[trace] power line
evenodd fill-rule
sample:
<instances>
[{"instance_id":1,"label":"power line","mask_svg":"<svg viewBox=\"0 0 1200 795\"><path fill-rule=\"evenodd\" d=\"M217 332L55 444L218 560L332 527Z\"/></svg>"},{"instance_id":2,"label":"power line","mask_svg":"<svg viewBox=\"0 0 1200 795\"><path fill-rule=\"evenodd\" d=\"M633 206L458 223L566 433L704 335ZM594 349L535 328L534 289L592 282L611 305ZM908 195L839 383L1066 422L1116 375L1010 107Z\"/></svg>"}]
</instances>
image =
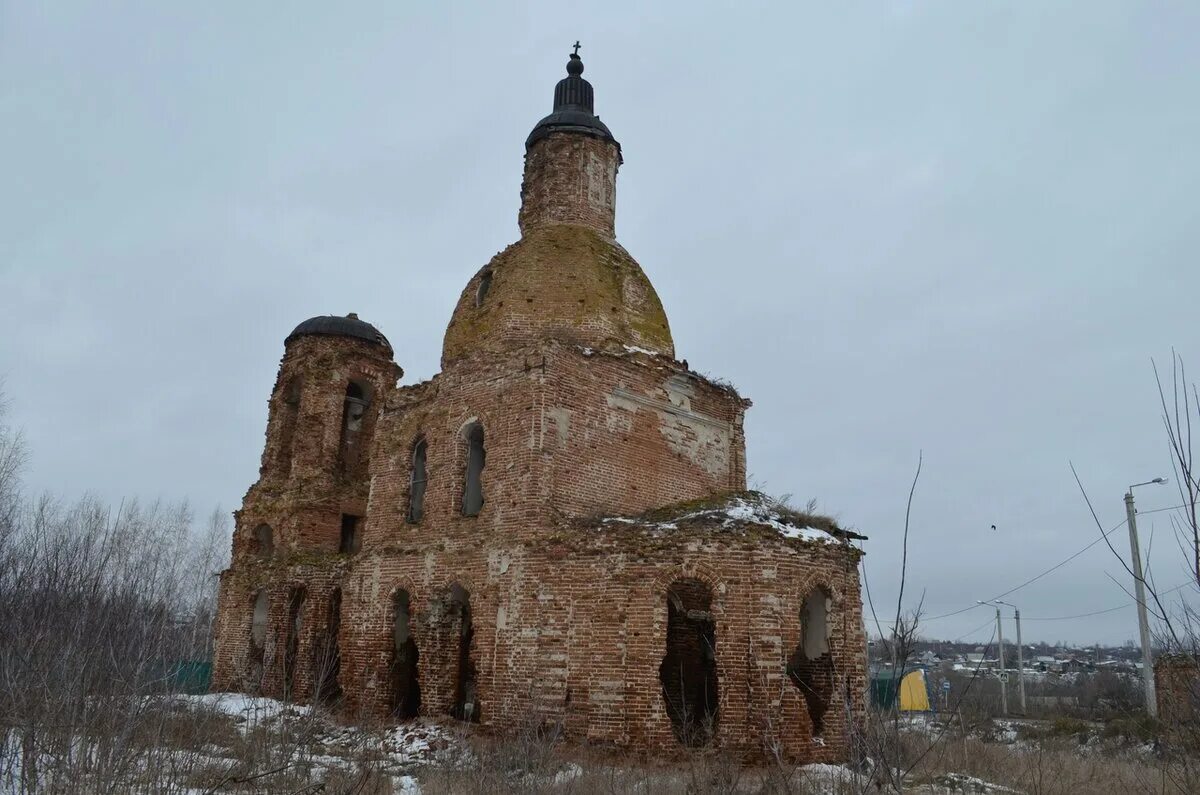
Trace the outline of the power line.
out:
<instances>
[{"instance_id":1,"label":"power line","mask_svg":"<svg viewBox=\"0 0 1200 795\"><path fill-rule=\"evenodd\" d=\"M1050 568L1018 585L985 601L991 601L1005 597L1039 580L1075 559L1106 539L1109 535L1125 525L1127 520L1122 521L1103 533L1101 537L1097 538L1081 549ZM922 621L931 621L958 615L980 607L978 603L954 611L930 617L922 617ZM1142 514L1148 514L1188 507L1187 505L1179 505L1164 508L1154 509L1147 511L1138 511Z\"/></svg>"},{"instance_id":2,"label":"power line","mask_svg":"<svg viewBox=\"0 0 1200 795\"><path fill-rule=\"evenodd\" d=\"M1048 621L1069 620L1099 615L1126 609L1137 604L1136 599L1126 604L1110 608L1076 615L1052 617L1035 617L1023 616L1023 620L1030 621ZM1193 584L1190 580L1161 593L1160 596L1164 596L1189 586Z\"/></svg>"},{"instance_id":3,"label":"power line","mask_svg":"<svg viewBox=\"0 0 1200 795\"><path fill-rule=\"evenodd\" d=\"M965 633L952 641L952 643L958 643L963 639L980 631L994 625L994 619L989 616L989 619L978 627ZM994 628L993 630L993 636L994 634Z\"/></svg>"}]
</instances>

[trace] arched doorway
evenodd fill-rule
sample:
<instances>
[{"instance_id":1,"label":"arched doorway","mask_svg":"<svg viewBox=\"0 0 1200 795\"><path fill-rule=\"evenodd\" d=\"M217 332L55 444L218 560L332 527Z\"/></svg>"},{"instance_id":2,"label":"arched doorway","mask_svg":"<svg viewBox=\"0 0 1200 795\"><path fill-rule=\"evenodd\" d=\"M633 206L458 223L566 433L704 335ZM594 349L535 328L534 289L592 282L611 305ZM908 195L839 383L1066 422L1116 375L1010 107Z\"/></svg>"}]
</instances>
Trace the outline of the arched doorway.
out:
<instances>
[{"instance_id":1,"label":"arched doorway","mask_svg":"<svg viewBox=\"0 0 1200 795\"><path fill-rule=\"evenodd\" d=\"M666 650L659 671L663 697L675 736L683 744L692 748L710 743L716 731L719 699L715 649L715 622L711 613L712 597L711 589L700 580L688 578L674 581L667 590L667 617Z\"/></svg>"},{"instance_id":2,"label":"arched doorway","mask_svg":"<svg viewBox=\"0 0 1200 795\"><path fill-rule=\"evenodd\" d=\"M409 593L402 589L397 591L393 599L393 649L390 667L390 678L392 685L392 713L397 719L406 720L418 716L420 711L420 689L418 681L418 668L419 652L412 633L411 606Z\"/></svg>"}]
</instances>

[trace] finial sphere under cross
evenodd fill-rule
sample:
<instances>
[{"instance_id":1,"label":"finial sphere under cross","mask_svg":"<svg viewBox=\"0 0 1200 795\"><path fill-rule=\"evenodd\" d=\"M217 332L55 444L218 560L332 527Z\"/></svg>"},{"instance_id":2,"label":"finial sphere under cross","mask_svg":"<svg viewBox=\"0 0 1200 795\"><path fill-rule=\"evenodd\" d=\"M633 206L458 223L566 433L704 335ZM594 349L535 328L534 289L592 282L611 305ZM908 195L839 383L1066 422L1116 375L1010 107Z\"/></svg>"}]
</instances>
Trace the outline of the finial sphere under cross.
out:
<instances>
[{"instance_id":1,"label":"finial sphere under cross","mask_svg":"<svg viewBox=\"0 0 1200 795\"><path fill-rule=\"evenodd\" d=\"M574 52L573 54L578 55L578 52L581 47L581 43L577 40L573 46Z\"/></svg>"}]
</instances>

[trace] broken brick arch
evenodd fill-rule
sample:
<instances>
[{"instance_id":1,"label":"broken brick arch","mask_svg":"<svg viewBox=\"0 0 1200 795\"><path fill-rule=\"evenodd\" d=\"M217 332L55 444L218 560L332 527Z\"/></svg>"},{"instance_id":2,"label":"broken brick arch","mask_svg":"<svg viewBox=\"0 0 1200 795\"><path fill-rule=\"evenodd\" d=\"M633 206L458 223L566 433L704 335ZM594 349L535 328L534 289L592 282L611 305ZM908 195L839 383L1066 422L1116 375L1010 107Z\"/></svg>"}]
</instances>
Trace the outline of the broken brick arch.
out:
<instances>
[{"instance_id":1,"label":"broken brick arch","mask_svg":"<svg viewBox=\"0 0 1200 795\"><path fill-rule=\"evenodd\" d=\"M257 692L261 688L264 670L264 665L266 638L269 621L269 594L266 588L262 587L255 591L251 608L250 639L246 676L252 692Z\"/></svg>"},{"instance_id":2,"label":"broken brick arch","mask_svg":"<svg viewBox=\"0 0 1200 795\"><path fill-rule=\"evenodd\" d=\"M297 667L307 594L306 588L302 586L295 586L288 589L286 622L284 630L284 701L292 701L296 690Z\"/></svg>"},{"instance_id":3,"label":"broken brick arch","mask_svg":"<svg viewBox=\"0 0 1200 795\"><path fill-rule=\"evenodd\" d=\"M815 585L808 590L803 599L799 611L800 640L787 661L786 671L789 679L799 690L804 699L811 723L813 738L821 737L824 732L826 715L831 704L835 687L835 673L830 642L833 619L834 596L831 589L823 585Z\"/></svg>"},{"instance_id":4,"label":"broken brick arch","mask_svg":"<svg viewBox=\"0 0 1200 795\"><path fill-rule=\"evenodd\" d=\"M425 712L431 714L447 714L464 721L479 722L482 710L478 695L478 671L475 653L473 615L470 590L460 582L452 582L434 593L421 617L421 670L426 674L421 683L421 699Z\"/></svg>"},{"instance_id":5,"label":"broken brick arch","mask_svg":"<svg viewBox=\"0 0 1200 795\"><path fill-rule=\"evenodd\" d=\"M713 589L705 582L692 576L674 580L666 589L667 626L664 655L659 671L662 694L674 734L681 744L690 747L704 746L711 742L716 733L719 710L719 686L716 659L716 627L713 611Z\"/></svg>"},{"instance_id":6,"label":"broken brick arch","mask_svg":"<svg viewBox=\"0 0 1200 795\"><path fill-rule=\"evenodd\" d=\"M343 694L340 683L341 657L339 641L342 613L342 589L336 586L330 592L326 605L325 621L313 646L313 678L317 689L314 700L330 707L340 702Z\"/></svg>"},{"instance_id":7,"label":"broken brick arch","mask_svg":"<svg viewBox=\"0 0 1200 795\"><path fill-rule=\"evenodd\" d=\"M418 676L419 672L419 651L414 635L412 601L408 590L399 587L392 596L391 657L389 665L389 677L392 693L391 714L402 721L419 716L421 704L421 694Z\"/></svg>"}]
</instances>

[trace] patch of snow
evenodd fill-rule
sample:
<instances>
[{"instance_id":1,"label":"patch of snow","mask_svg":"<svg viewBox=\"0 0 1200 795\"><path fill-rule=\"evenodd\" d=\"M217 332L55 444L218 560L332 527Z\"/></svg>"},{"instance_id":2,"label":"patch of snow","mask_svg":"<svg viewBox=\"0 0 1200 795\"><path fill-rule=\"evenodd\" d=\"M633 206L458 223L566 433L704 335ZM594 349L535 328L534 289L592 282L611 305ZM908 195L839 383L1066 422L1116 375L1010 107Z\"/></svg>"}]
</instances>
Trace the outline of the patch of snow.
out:
<instances>
[{"instance_id":1,"label":"patch of snow","mask_svg":"<svg viewBox=\"0 0 1200 795\"><path fill-rule=\"evenodd\" d=\"M224 692L195 695L178 694L173 697L175 702L190 706L200 706L210 708L236 718L244 730L283 716L292 717L305 717L311 714L311 707L292 704L270 698L250 696L245 694Z\"/></svg>"},{"instance_id":2,"label":"patch of snow","mask_svg":"<svg viewBox=\"0 0 1200 795\"><path fill-rule=\"evenodd\" d=\"M991 795L1003 793L1015 793L1019 791L991 783L969 775L957 773L950 773L935 778L934 783L940 787L942 792L955 793L975 793L979 795Z\"/></svg>"},{"instance_id":3,"label":"patch of snow","mask_svg":"<svg viewBox=\"0 0 1200 795\"><path fill-rule=\"evenodd\" d=\"M575 763L568 763L565 767L557 772L553 778L554 785L562 785L567 784L581 777L584 772L582 767Z\"/></svg>"},{"instance_id":4,"label":"patch of snow","mask_svg":"<svg viewBox=\"0 0 1200 795\"><path fill-rule=\"evenodd\" d=\"M623 345L624 350L630 353L638 353L653 356L659 356L663 355L661 352L647 349L635 346Z\"/></svg>"},{"instance_id":5,"label":"patch of snow","mask_svg":"<svg viewBox=\"0 0 1200 795\"><path fill-rule=\"evenodd\" d=\"M392 782L394 795L422 795L422 790L418 780L414 776L405 775L393 777Z\"/></svg>"},{"instance_id":6,"label":"patch of snow","mask_svg":"<svg viewBox=\"0 0 1200 795\"><path fill-rule=\"evenodd\" d=\"M832 795L849 791L862 791L866 783L865 777L845 766L825 763L815 763L800 767L797 774L801 781L797 782L802 792L820 793L820 795Z\"/></svg>"},{"instance_id":7,"label":"patch of snow","mask_svg":"<svg viewBox=\"0 0 1200 795\"><path fill-rule=\"evenodd\" d=\"M732 529L735 525L748 524L769 527L786 538L823 543L839 543L838 539L828 532L814 528L799 526L784 516L782 512L765 500L752 501L742 497L737 497L726 504L700 510L680 516L669 522L645 522L626 517L608 517L601 520L602 524L616 523L638 525L654 531L678 530L678 522L701 519L719 522L723 529Z\"/></svg>"}]
</instances>

